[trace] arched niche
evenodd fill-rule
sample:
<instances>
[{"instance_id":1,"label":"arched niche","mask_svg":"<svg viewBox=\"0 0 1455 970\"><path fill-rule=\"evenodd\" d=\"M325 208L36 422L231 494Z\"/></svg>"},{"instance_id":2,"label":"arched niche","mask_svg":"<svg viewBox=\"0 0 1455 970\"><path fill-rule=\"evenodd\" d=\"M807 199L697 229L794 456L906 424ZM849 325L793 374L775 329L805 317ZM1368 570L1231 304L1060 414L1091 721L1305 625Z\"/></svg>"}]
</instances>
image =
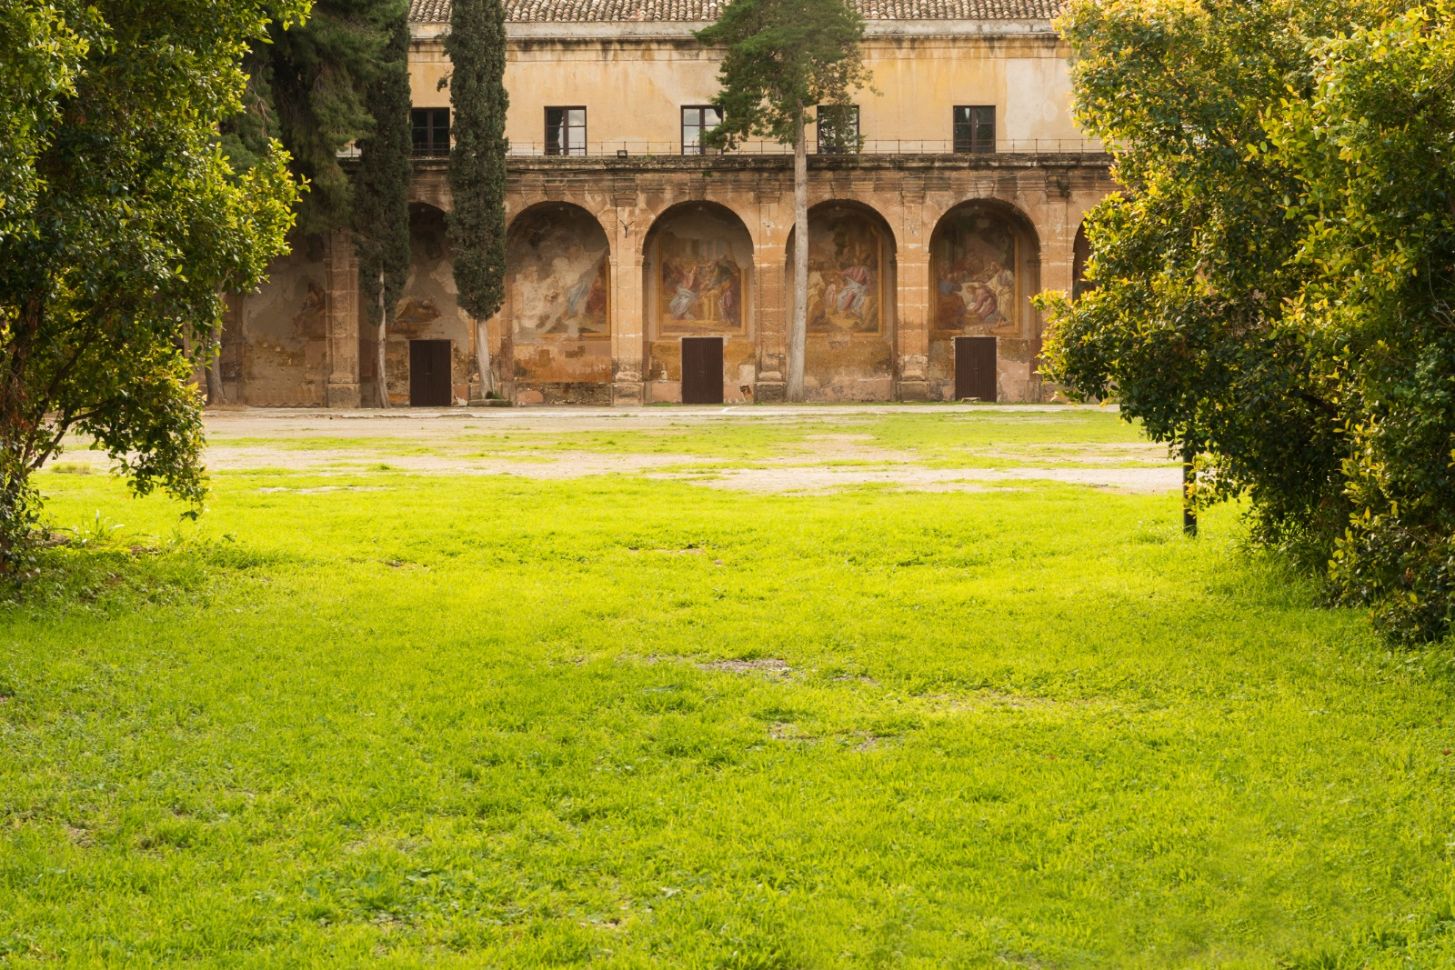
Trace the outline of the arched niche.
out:
<instances>
[{"instance_id":1,"label":"arched niche","mask_svg":"<svg viewBox=\"0 0 1455 970\"><path fill-rule=\"evenodd\" d=\"M1085 277L1087 265L1091 252L1090 245L1083 222L1078 228L1073 244L1072 285L1072 295L1073 299L1078 297L1090 287Z\"/></svg>"},{"instance_id":2,"label":"arched niche","mask_svg":"<svg viewBox=\"0 0 1455 970\"><path fill-rule=\"evenodd\" d=\"M553 202L536 204L522 211L511 223L507 236L505 301L503 311L505 338L500 367L515 401L522 404L549 403L610 404L612 372L611 335L611 255L607 235L595 216L577 205Z\"/></svg>"},{"instance_id":3,"label":"arched niche","mask_svg":"<svg viewBox=\"0 0 1455 970\"><path fill-rule=\"evenodd\" d=\"M569 203L540 203L525 210L512 222L507 237L506 267L507 303L513 341L518 345L550 341L608 338L610 334L610 255L608 239L598 220L587 211Z\"/></svg>"},{"instance_id":4,"label":"arched niche","mask_svg":"<svg viewBox=\"0 0 1455 970\"><path fill-rule=\"evenodd\" d=\"M1030 300L1040 289L1040 240L1030 220L1014 206L998 200L970 200L952 208L940 219L932 233L929 288L930 336L928 376L932 397L951 399L964 394L956 389L956 355L988 346L983 338L993 338L995 400L1020 401L1037 399L1040 390L1035 366L1040 346L1039 317ZM956 345L961 338L982 338L974 347Z\"/></svg>"},{"instance_id":5,"label":"arched niche","mask_svg":"<svg viewBox=\"0 0 1455 970\"><path fill-rule=\"evenodd\" d=\"M647 320L651 337L714 335L744 335L750 331L753 243L747 228L732 210L714 203L695 202L676 205L664 212L652 226L644 246L643 287Z\"/></svg>"},{"instance_id":6,"label":"arched niche","mask_svg":"<svg viewBox=\"0 0 1455 970\"><path fill-rule=\"evenodd\" d=\"M809 213L808 334L890 334L894 317L894 271L895 241L887 222L878 212L858 202L835 200L813 206ZM796 235L790 231L787 255L787 276L790 310L794 299L792 272Z\"/></svg>"},{"instance_id":7,"label":"arched niche","mask_svg":"<svg viewBox=\"0 0 1455 970\"><path fill-rule=\"evenodd\" d=\"M896 243L888 222L873 208L855 201L831 200L814 205L809 212L806 393L811 400L879 401L892 399L894 391L894 333L896 321ZM793 262L797 239L791 231L786 256L785 277L789 322L794 309Z\"/></svg>"},{"instance_id":8,"label":"arched niche","mask_svg":"<svg viewBox=\"0 0 1455 970\"><path fill-rule=\"evenodd\" d=\"M385 384L391 404L410 404L410 342L419 340L450 341L449 382L453 401L468 400L468 376L471 368L469 320L459 307L445 213L432 203L414 202L409 204L410 236L410 268L399 301L395 306L385 344ZM365 402L374 404L377 375L377 331L365 326L361 331L361 378Z\"/></svg>"},{"instance_id":9,"label":"arched niche","mask_svg":"<svg viewBox=\"0 0 1455 970\"><path fill-rule=\"evenodd\" d=\"M932 306L933 329L941 332L1012 337L1032 337L1034 329L1034 312L1029 300L1039 289L1039 240L1029 220L1011 205L995 201L979 200L963 203L946 214L937 224L931 240Z\"/></svg>"},{"instance_id":10,"label":"arched niche","mask_svg":"<svg viewBox=\"0 0 1455 970\"><path fill-rule=\"evenodd\" d=\"M754 245L748 229L734 211L718 203L696 201L672 205L655 220L643 243L643 312L647 345L645 378L648 401L748 401L756 394L758 354L753 338ZM702 368L684 375L685 342L721 342L706 359L721 356L720 389L718 375Z\"/></svg>"}]
</instances>

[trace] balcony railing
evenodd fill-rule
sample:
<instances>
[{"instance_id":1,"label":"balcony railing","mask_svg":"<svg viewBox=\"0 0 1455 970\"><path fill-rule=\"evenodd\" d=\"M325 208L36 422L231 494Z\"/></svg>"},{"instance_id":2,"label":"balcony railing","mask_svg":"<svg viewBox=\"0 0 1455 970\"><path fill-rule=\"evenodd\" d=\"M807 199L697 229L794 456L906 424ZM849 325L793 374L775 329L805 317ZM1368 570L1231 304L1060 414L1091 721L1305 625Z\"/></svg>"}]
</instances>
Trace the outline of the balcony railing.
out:
<instances>
[{"instance_id":1,"label":"balcony railing","mask_svg":"<svg viewBox=\"0 0 1455 970\"><path fill-rule=\"evenodd\" d=\"M994 144L994 150L957 151L953 140L870 139L863 141L859 151L819 151L812 137L809 146L809 154L836 157L848 155L927 155L1070 154L1100 153L1104 150L1100 141L1085 138L999 139ZM729 151L683 150L681 143L624 140L587 143L567 151L547 151L545 144L511 143L507 154L514 157L604 158L683 157L726 155L738 156L792 155L793 146L771 141L746 142Z\"/></svg>"},{"instance_id":2,"label":"balcony railing","mask_svg":"<svg viewBox=\"0 0 1455 970\"><path fill-rule=\"evenodd\" d=\"M1097 154L1105 150L1101 142L1094 139L1043 139L997 140L993 151L956 149L952 140L866 140L858 152L820 151L810 142L809 154L824 157L843 157L854 154L876 156L906 155L911 156L955 155L968 157L1025 154ZM543 144L512 144L507 153L513 158L628 158L730 156L776 156L792 154L792 146L770 141L745 142L731 151L683 151L680 143L636 141L623 141L590 143L568 152L548 152ZM415 158L447 158L448 151L439 147L416 148L411 152ZM359 153L353 145L338 152L340 158L357 158Z\"/></svg>"}]
</instances>

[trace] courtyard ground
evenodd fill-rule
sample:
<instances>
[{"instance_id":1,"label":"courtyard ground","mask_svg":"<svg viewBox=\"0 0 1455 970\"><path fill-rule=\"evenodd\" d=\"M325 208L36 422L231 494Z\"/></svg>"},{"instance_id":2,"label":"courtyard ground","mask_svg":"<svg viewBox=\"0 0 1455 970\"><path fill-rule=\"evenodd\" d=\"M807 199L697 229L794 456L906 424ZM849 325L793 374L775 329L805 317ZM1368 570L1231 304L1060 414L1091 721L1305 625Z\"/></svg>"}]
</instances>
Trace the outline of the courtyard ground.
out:
<instances>
[{"instance_id":1,"label":"courtyard ground","mask_svg":"<svg viewBox=\"0 0 1455 970\"><path fill-rule=\"evenodd\" d=\"M163 499L130 500L101 457L76 446L41 477L51 526L68 541L46 551L41 578L0 605L0 963L250 966L1075 967L1443 967L1455 965L1455 767L1449 646L1391 653L1356 612L1321 609L1315 591L1244 548L1234 509L1209 514L1198 542L1180 536L1176 466L1110 412L1091 408L898 407L218 413L209 418L213 496L198 523Z\"/></svg>"}]
</instances>

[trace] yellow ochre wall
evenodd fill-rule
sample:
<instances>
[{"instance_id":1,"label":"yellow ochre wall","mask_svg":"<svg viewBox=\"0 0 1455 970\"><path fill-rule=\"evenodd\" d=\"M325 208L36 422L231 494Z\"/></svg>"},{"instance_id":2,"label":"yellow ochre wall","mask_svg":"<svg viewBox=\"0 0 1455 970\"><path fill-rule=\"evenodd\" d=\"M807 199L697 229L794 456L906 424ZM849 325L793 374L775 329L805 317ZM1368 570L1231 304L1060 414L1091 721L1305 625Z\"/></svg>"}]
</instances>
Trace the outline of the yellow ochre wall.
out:
<instances>
[{"instance_id":1,"label":"yellow ochre wall","mask_svg":"<svg viewBox=\"0 0 1455 970\"><path fill-rule=\"evenodd\" d=\"M954 105L995 105L1001 150L1085 150L1088 146L1071 119L1069 67L1064 46L1045 29L1015 34L948 33L940 36L880 36L865 40L864 53L876 90L858 95L862 136L869 142L924 142L902 147L906 151L949 151ZM698 47L685 33L631 36L632 24L610 34L598 28L579 37L513 36L508 53L506 83L511 99L506 132L516 154L543 150L545 106L587 106L589 143L592 153L624 144L635 152L672 153L680 148L680 107L708 103L717 91L718 53ZM449 69L437 26L418 27L411 55L413 102L416 107L448 107L449 91L439 86Z\"/></svg>"}]
</instances>

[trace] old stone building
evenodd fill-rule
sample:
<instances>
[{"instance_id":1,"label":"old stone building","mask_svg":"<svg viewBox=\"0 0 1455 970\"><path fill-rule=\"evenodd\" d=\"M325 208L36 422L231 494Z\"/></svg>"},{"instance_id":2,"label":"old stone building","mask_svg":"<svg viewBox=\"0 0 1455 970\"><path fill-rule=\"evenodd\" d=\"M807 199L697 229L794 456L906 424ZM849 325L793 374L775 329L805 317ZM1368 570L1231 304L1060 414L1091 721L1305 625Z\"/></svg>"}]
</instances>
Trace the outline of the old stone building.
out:
<instances>
[{"instance_id":1,"label":"old stone building","mask_svg":"<svg viewBox=\"0 0 1455 970\"><path fill-rule=\"evenodd\" d=\"M783 396L793 230L791 157L783 145L750 143L728 154L702 152L699 133L713 124L719 54L696 43L691 34L717 15L717 0L507 0L510 167L507 301L499 316L478 326L457 308L446 235L449 98L444 47L449 0L414 0L411 63L416 157L411 209L413 268L385 349L387 390L394 404L463 404L480 396L475 340L484 336L502 395L520 404L772 401ZM823 118L810 139L810 276L807 387L811 401L1037 400L1045 393L1037 374L1041 322L1030 298L1041 290L1073 288L1083 214L1111 188L1106 157L1071 121L1067 55L1050 24L1059 0L857 0L868 24L864 54L874 82L850 112ZM298 240L262 292L235 298L221 366L229 401L256 405L354 406L374 400L376 336L360 306L352 245L343 234ZM861 148L842 150L856 124Z\"/></svg>"}]
</instances>

